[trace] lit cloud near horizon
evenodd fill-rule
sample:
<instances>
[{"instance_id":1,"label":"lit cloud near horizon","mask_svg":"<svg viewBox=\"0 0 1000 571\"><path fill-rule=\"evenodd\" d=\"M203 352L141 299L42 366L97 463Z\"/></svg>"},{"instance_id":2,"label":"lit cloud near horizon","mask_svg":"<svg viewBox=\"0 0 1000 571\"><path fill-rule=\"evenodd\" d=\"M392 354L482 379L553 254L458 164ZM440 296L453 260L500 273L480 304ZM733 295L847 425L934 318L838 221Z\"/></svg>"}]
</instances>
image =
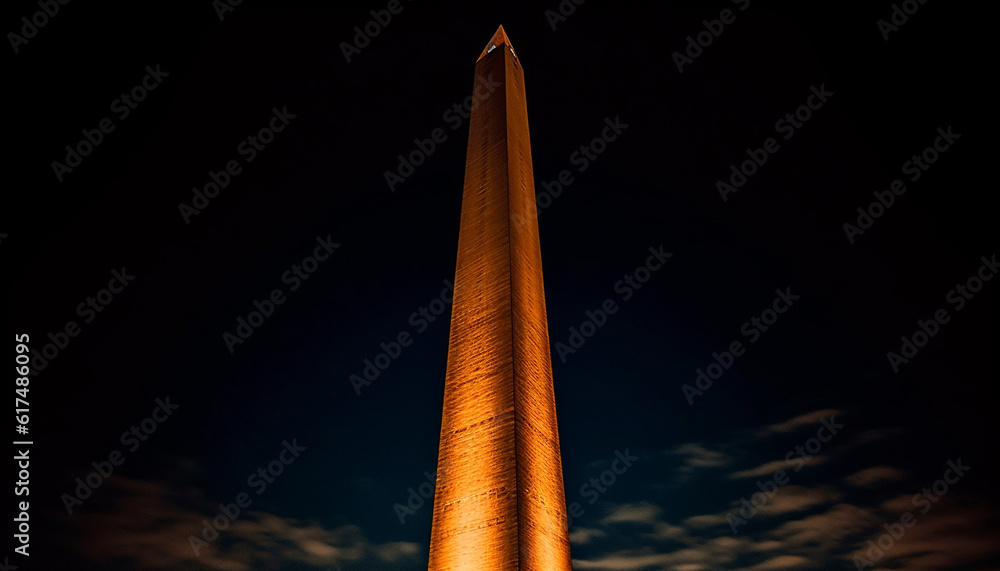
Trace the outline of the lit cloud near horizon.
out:
<instances>
[{"instance_id":1,"label":"lit cloud near horizon","mask_svg":"<svg viewBox=\"0 0 1000 571\"><path fill-rule=\"evenodd\" d=\"M860 466L854 451L877 441L899 437L901 431L891 429L844 434L842 443L833 439L796 474L793 464L781 458L743 467L735 446L718 447L702 442L683 444L661 455L679 463L675 470L688 475L674 477L680 487L661 500L647 499L630 503L605 503L599 507L606 515L573 532L574 569L601 571L636 571L657 570L692 571L814 569L857 569L922 571L934 569L979 569L1000 556L1000 548L988 530L1000 528L1000 521L984 506L969 501L962 491L959 474L949 473L955 488L939 496L915 498L930 481L910 478L910 471L888 465ZM729 505L715 513L681 514L671 501L698 485L715 489L746 488L746 498L759 491L766 502L733 531L731 516L740 514L740 497L718 496ZM743 449L777 438L793 443L805 441L825 417L850 418L844 411L818 410L755 430L749 440L733 435ZM773 489L771 498L755 484L766 482L778 469L787 471L787 484ZM873 493L885 499L875 507L858 496ZM910 527L899 523L907 512L914 515ZM827 481L827 474L847 473ZM942 474L949 467L942 461ZM913 493L898 493L911 487Z\"/></svg>"}]
</instances>

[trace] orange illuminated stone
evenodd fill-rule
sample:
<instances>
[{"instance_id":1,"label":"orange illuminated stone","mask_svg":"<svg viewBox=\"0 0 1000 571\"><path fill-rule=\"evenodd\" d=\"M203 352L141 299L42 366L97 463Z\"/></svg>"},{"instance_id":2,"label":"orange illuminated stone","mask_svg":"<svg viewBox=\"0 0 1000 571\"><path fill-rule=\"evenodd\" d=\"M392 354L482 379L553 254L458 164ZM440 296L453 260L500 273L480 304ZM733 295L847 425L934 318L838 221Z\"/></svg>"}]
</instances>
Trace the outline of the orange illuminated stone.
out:
<instances>
[{"instance_id":1,"label":"orange illuminated stone","mask_svg":"<svg viewBox=\"0 0 1000 571\"><path fill-rule=\"evenodd\" d=\"M445 388L429 564L432 571L472 571L517 570L556 571L571 570L566 508L553 387L524 83L520 63L501 25L476 62L475 94L488 81L501 82L471 113Z\"/></svg>"}]
</instances>

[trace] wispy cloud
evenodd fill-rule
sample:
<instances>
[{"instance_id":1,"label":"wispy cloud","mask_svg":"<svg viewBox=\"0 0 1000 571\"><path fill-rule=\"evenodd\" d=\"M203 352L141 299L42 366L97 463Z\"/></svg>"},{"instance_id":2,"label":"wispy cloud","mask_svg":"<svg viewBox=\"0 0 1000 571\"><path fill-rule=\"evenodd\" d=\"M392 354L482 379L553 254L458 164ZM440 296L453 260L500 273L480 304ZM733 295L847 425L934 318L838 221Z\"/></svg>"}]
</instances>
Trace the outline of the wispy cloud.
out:
<instances>
[{"instance_id":1,"label":"wispy cloud","mask_svg":"<svg viewBox=\"0 0 1000 571\"><path fill-rule=\"evenodd\" d=\"M621 523L641 523L652 525L657 522L661 511L659 507L649 503L638 503L634 504L624 504L613 507L606 516L602 519L602 523L606 524Z\"/></svg>"},{"instance_id":2,"label":"wispy cloud","mask_svg":"<svg viewBox=\"0 0 1000 571\"><path fill-rule=\"evenodd\" d=\"M779 470L788 472L790 469L790 463L785 460L774 460L752 468L731 473L726 477L731 480L751 478L770 477ZM803 464L812 466L822 464L829 460L830 456L813 456L802 460Z\"/></svg>"},{"instance_id":3,"label":"wispy cloud","mask_svg":"<svg viewBox=\"0 0 1000 571\"><path fill-rule=\"evenodd\" d=\"M569 535L569 539L572 544L583 545L590 543L593 539L605 537L607 533L602 530L591 528L580 528L578 527L571 530Z\"/></svg>"},{"instance_id":4,"label":"wispy cloud","mask_svg":"<svg viewBox=\"0 0 1000 571\"><path fill-rule=\"evenodd\" d=\"M700 515L688 517L682 521L683 525L687 528L697 530L706 530L715 527L728 525L727 521L724 515L720 514L711 514L709 515Z\"/></svg>"},{"instance_id":5,"label":"wispy cloud","mask_svg":"<svg viewBox=\"0 0 1000 571\"><path fill-rule=\"evenodd\" d=\"M758 431L758 435L763 436L792 432L803 426L811 426L817 424L823 419L836 416L842 414L842 411L835 409L823 409L796 416L786 421L770 425Z\"/></svg>"},{"instance_id":6,"label":"wispy cloud","mask_svg":"<svg viewBox=\"0 0 1000 571\"><path fill-rule=\"evenodd\" d=\"M243 513L196 555L189 541L189 536L201 537L202 521L216 515L218 502L211 503L191 498L189 493L158 482L142 481L116 475L104 483L100 490L103 500L91 510L61 516L61 525L71 529L72 545L76 552L67 554L74 562L85 561L96 563L111 561L126 562L131 568L155 571L181 569L204 571L246 571L290 563L314 567L319 570L345 565L368 568L391 569L405 563L410 570L415 562L426 560L425 545L409 542L373 543L356 525L343 525L331 529L314 522L306 522L256 510Z\"/></svg>"},{"instance_id":7,"label":"wispy cloud","mask_svg":"<svg viewBox=\"0 0 1000 571\"><path fill-rule=\"evenodd\" d=\"M802 512L817 507L830 504L840 499L843 495L829 487L816 488L792 485L788 485L778 489L774 497L769 500L768 504L760 509L760 516L770 516Z\"/></svg>"},{"instance_id":8,"label":"wispy cloud","mask_svg":"<svg viewBox=\"0 0 1000 571\"><path fill-rule=\"evenodd\" d=\"M682 467L689 469L702 468L710 468L723 467L729 464L730 460L724 453L706 448L702 443L687 443L676 448L671 452L682 457Z\"/></svg>"},{"instance_id":9,"label":"wispy cloud","mask_svg":"<svg viewBox=\"0 0 1000 571\"><path fill-rule=\"evenodd\" d=\"M995 539L1000 525L1000 517L986 506L957 501L950 495L941 498L931 511L921 515L913 506L911 493L893 498L882 505L893 508L888 514L888 519L877 518L863 529L863 534L852 551L845 557L850 559L855 556L870 557L868 540L875 541L887 532L883 525L896 522L902 514L908 511L913 513L916 519L912 527L906 528L904 536L892 542L891 546L877 562L877 567L912 570L952 569L984 563L986 559L985 554L992 554L991 562L995 565L1000 564L1000 546ZM978 566L981 570L987 566Z\"/></svg>"},{"instance_id":10,"label":"wispy cloud","mask_svg":"<svg viewBox=\"0 0 1000 571\"><path fill-rule=\"evenodd\" d=\"M780 555L750 568L751 571L761 571L787 569L799 569L809 566L810 560L800 556L788 555Z\"/></svg>"},{"instance_id":11,"label":"wispy cloud","mask_svg":"<svg viewBox=\"0 0 1000 571\"><path fill-rule=\"evenodd\" d=\"M883 483L900 481L904 479L906 475L905 471L884 465L867 468L854 473L846 478L845 482L851 486L856 487L873 487Z\"/></svg>"},{"instance_id":12,"label":"wispy cloud","mask_svg":"<svg viewBox=\"0 0 1000 571\"><path fill-rule=\"evenodd\" d=\"M899 438L904 433L898 428L852 430L849 437L813 456L807 467L823 465L825 469L782 486L757 511L757 516L735 536L726 517L738 502L726 504L727 511L691 514L690 496L716 498L718 489L738 489L750 480L749 494L758 492L750 478L768 478L779 470L789 471L789 462L780 459L726 473L718 468L732 468L739 456L734 445L719 446L708 443L690 443L668 450L665 455L681 458L673 468L687 475L678 488L650 487L663 495L655 500L608 506L607 516L587 536L595 541L578 545L574 569L612 571L723 571L734 570L779 571L787 569L854 568L854 556L864 556L869 544L886 532L884 526L897 520L905 511L913 511L912 494L894 495L868 508L855 501L885 492L888 485L907 481L910 471L887 464L863 465L862 447ZM871 571L961 569L1000 568L1000 545L993 539L1000 528L1000 517L960 495L965 492L958 487L915 524L874 566ZM818 427L823 419L850 417L845 411L831 408L806 413L755 430L734 432L730 441L746 448L775 449L774 436L801 432L807 438L805 427ZM637 531L635 525L648 526L645 531Z\"/></svg>"}]
</instances>

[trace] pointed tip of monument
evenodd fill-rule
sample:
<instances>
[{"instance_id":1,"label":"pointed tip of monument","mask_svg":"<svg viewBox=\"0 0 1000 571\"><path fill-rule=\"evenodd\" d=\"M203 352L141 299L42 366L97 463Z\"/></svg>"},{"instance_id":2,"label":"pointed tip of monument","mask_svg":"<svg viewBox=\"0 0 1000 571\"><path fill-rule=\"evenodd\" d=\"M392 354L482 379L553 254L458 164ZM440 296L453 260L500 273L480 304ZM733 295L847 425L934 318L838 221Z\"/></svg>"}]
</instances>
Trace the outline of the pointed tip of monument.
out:
<instances>
[{"instance_id":1,"label":"pointed tip of monument","mask_svg":"<svg viewBox=\"0 0 1000 571\"><path fill-rule=\"evenodd\" d=\"M500 25L485 48L484 48L477 61L489 53L494 49L501 46L508 46L514 54L512 45L505 32L504 27Z\"/></svg>"}]
</instances>

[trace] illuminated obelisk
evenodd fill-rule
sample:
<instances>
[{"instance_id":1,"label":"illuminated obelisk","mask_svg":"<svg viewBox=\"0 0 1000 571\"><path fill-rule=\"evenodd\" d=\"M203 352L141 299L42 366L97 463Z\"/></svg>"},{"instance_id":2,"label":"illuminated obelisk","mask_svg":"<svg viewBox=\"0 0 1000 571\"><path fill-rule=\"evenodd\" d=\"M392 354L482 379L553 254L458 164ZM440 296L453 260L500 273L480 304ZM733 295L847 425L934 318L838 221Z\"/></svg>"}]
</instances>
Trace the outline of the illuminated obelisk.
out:
<instances>
[{"instance_id":1,"label":"illuminated obelisk","mask_svg":"<svg viewBox=\"0 0 1000 571\"><path fill-rule=\"evenodd\" d=\"M477 60L474 90L477 100L471 113L440 442L429 563L431 571L571 570L565 499L555 407L524 84L521 64L501 26Z\"/></svg>"}]
</instances>

